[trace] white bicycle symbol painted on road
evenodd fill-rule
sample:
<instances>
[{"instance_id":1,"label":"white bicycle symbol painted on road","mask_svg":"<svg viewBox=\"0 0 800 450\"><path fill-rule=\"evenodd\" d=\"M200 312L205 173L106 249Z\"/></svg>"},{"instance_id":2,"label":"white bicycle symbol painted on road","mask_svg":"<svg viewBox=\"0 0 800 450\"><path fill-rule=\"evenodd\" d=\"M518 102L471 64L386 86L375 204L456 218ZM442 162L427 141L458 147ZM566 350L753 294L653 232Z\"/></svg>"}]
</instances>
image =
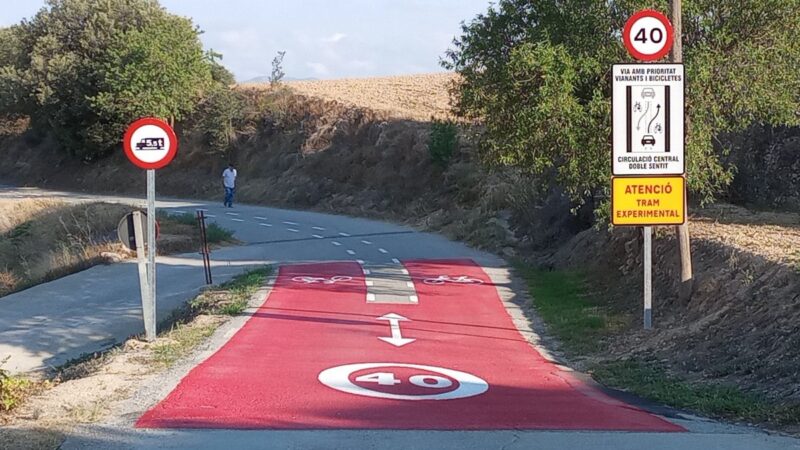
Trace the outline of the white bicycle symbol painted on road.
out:
<instances>
[{"instance_id":1,"label":"white bicycle symbol painted on road","mask_svg":"<svg viewBox=\"0 0 800 450\"><path fill-rule=\"evenodd\" d=\"M463 284L483 284L482 280L465 276L459 276L454 278L447 275L441 275L436 278L426 278L422 281L426 284L433 285L441 285L446 283Z\"/></svg>"},{"instance_id":2,"label":"white bicycle symbol painted on road","mask_svg":"<svg viewBox=\"0 0 800 450\"><path fill-rule=\"evenodd\" d=\"M292 278L292 281L300 283L311 284L315 284L319 283L324 284L334 284L338 282L347 282L352 280L352 277L348 276L334 276L330 278L318 277L302 276L299 276Z\"/></svg>"}]
</instances>

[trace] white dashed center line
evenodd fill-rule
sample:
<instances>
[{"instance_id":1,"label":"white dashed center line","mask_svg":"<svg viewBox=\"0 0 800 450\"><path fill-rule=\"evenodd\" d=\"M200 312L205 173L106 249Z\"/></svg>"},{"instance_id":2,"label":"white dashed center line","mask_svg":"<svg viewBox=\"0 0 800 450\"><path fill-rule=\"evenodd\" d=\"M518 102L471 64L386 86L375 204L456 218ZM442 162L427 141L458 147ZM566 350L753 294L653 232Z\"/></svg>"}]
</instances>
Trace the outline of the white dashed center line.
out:
<instances>
[{"instance_id":1,"label":"white dashed center line","mask_svg":"<svg viewBox=\"0 0 800 450\"><path fill-rule=\"evenodd\" d=\"M242 219L234 218L229 219L236 222L244 222L244 220Z\"/></svg>"},{"instance_id":2,"label":"white dashed center line","mask_svg":"<svg viewBox=\"0 0 800 450\"><path fill-rule=\"evenodd\" d=\"M318 239L323 239L323 236L314 234L314 235L311 236Z\"/></svg>"},{"instance_id":3,"label":"white dashed center line","mask_svg":"<svg viewBox=\"0 0 800 450\"><path fill-rule=\"evenodd\" d=\"M351 255L355 255L356 253L355 251L351 250L347 250L347 253Z\"/></svg>"},{"instance_id":4,"label":"white dashed center line","mask_svg":"<svg viewBox=\"0 0 800 450\"><path fill-rule=\"evenodd\" d=\"M241 215L237 213L227 212L226 215L233 216L238 216Z\"/></svg>"},{"instance_id":5,"label":"white dashed center line","mask_svg":"<svg viewBox=\"0 0 800 450\"><path fill-rule=\"evenodd\" d=\"M258 216L254 217L254 219L264 221L265 221L269 219L265 217L261 217Z\"/></svg>"},{"instance_id":6,"label":"white dashed center line","mask_svg":"<svg viewBox=\"0 0 800 450\"><path fill-rule=\"evenodd\" d=\"M181 214L187 214L187 211L177 210L179 211L175 211L176 213Z\"/></svg>"},{"instance_id":7,"label":"white dashed center line","mask_svg":"<svg viewBox=\"0 0 800 450\"><path fill-rule=\"evenodd\" d=\"M389 252L386 250L382 248L379 248L378 251L384 254L388 254Z\"/></svg>"},{"instance_id":8,"label":"white dashed center line","mask_svg":"<svg viewBox=\"0 0 800 450\"><path fill-rule=\"evenodd\" d=\"M204 216L207 218L214 218L218 217L215 215L211 215L209 214Z\"/></svg>"},{"instance_id":9,"label":"white dashed center line","mask_svg":"<svg viewBox=\"0 0 800 450\"><path fill-rule=\"evenodd\" d=\"M287 231L295 233L298 233L299 231L300 230L288 228Z\"/></svg>"},{"instance_id":10,"label":"white dashed center line","mask_svg":"<svg viewBox=\"0 0 800 450\"><path fill-rule=\"evenodd\" d=\"M273 225L266 223L260 223L259 225L266 227L272 227Z\"/></svg>"},{"instance_id":11,"label":"white dashed center line","mask_svg":"<svg viewBox=\"0 0 800 450\"><path fill-rule=\"evenodd\" d=\"M361 242L366 245L372 245L372 242L364 240L361 241Z\"/></svg>"},{"instance_id":12,"label":"white dashed center line","mask_svg":"<svg viewBox=\"0 0 800 450\"><path fill-rule=\"evenodd\" d=\"M345 237L349 237L352 235L342 232L340 232L339 235Z\"/></svg>"},{"instance_id":13,"label":"white dashed center line","mask_svg":"<svg viewBox=\"0 0 800 450\"><path fill-rule=\"evenodd\" d=\"M312 229L320 231L325 231L325 228L321 227L312 227Z\"/></svg>"},{"instance_id":14,"label":"white dashed center line","mask_svg":"<svg viewBox=\"0 0 800 450\"><path fill-rule=\"evenodd\" d=\"M400 264L400 261L398 259L394 258L392 259L393 263L398 264Z\"/></svg>"},{"instance_id":15,"label":"white dashed center line","mask_svg":"<svg viewBox=\"0 0 800 450\"><path fill-rule=\"evenodd\" d=\"M286 221L284 221L281 223L288 225L296 226L299 225L298 223Z\"/></svg>"},{"instance_id":16,"label":"white dashed center line","mask_svg":"<svg viewBox=\"0 0 800 450\"><path fill-rule=\"evenodd\" d=\"M332 241L331 243L336 246L341 246L342 244L336 241Z\"/></svg>"}]
</instances>

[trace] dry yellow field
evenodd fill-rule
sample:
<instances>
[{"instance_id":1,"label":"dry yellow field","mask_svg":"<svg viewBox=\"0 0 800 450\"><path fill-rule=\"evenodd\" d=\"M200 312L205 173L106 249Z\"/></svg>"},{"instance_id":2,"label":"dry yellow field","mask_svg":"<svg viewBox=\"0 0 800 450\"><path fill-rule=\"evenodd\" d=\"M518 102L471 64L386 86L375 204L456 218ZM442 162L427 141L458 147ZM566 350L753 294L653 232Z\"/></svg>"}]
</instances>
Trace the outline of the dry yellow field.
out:
<instances>
[{"instance_id":1,"label":"dry yellow field","mask_svg":"<svg viewBox=\"0 0 800 450\"><path fill-rule=\"evenodd\" d=\"M432 74L407 75L399 76L305 81L290 81L285 85L302 95L336 101L345 104L387 113L396 118L427 121L432 117L442 119L451 117L450 108L449 89L457 75L450 73ZM259 85L247 85L253 87Z\"/></svg>"}]
</instances>

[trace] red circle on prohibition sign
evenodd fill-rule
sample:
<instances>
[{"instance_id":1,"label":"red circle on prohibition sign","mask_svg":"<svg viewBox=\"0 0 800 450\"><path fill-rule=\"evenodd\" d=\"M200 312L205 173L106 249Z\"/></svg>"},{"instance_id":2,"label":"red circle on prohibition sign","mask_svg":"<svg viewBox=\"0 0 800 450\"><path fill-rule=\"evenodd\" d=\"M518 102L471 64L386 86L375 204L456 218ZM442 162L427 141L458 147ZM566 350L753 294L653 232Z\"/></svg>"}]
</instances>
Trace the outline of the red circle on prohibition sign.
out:
<instances>
[{"instance_id":1,"label":"red circle on prohibition sign","mask_svg":"<svg viewBox=\"0 0 800 450\"><path fill-rule=\"evenodd\" d=\"M123 140L123 147L126 155L131 162L139 168L148 170L155 169L160 169L168 165L174 158L178 149L178 139L172 127L164 121L154 118L148 117L137 120L128 127Z\"/></svg>"},{"instance_id":2,"label":"red circle on prohibition sign","mask_svg":"<svg viewBox=\"0 0 800 450\"><path fill-rule=\"evenodd\" d=\"M668 54L672 48L674 36L674 30L672 25L668 18L660 12L654 10L646 9L637 12L629 18L625 25L623 32L623 40L626 48L631 55L638 60L647 61L654 61L662 58ZM641 20L649 21L645 19L654 19L661 23L666 32L666 36L660 36L661 42L657 42L662 45L654 51L648 52L643 49L641 44L636 43L631 37L631 32L636 30L638 37L640 32L644 43L648 40L655 41L654 29L660 33L661 29L642 27Z\"/></svg>"}]
</instances>

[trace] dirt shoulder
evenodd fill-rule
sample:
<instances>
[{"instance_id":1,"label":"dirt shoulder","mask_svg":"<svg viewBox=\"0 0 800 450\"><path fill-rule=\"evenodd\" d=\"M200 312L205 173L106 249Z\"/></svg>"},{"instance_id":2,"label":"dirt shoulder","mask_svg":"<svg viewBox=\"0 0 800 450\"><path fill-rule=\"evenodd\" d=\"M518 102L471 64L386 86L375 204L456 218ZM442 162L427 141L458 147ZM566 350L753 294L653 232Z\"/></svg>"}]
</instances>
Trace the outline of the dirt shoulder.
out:
<instances>
[{"instance_id":1,"label":"dirt shoulder","mask_svg":"<svg viewBox=\"0 0 800 450\"><path fill-rule=\"evenodd\" d=\"M262 304L268 293L265 283L272 272L269 268L251 271L224 285L205 292L159 326L160 332L155 342L145 342L134 337L118 348L63 368L38 394L24 400L18 408L9 412L0 410L0 441L5 448L34 449L56 449L74 427L81 424L95 423L110 417L121 417L136 392L141 391L143 386L152 386L156 389L171 389L171 385L162 378L173 366L191 361L193 355L207 351L212 335L226 336L238 329L248 318L247 310Z\"/></svg>"}]
</instances>

